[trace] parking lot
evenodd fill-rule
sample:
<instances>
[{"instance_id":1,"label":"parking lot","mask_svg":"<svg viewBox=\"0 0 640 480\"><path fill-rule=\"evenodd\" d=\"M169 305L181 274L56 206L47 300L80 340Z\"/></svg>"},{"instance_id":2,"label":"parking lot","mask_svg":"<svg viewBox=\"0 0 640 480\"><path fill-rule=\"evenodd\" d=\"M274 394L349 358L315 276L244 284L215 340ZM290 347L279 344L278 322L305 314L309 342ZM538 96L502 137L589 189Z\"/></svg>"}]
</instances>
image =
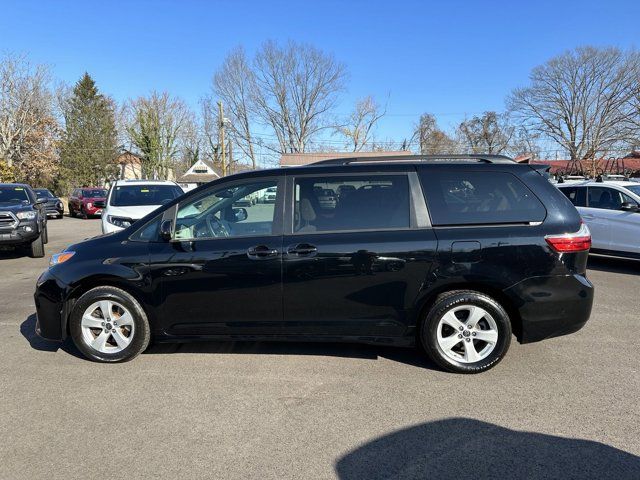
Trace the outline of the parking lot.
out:
<instances>
[{"instance_id":1,"label":"parking lot","mask_svg":"<svg viewBox=\"0 0 640 480\"><path fill-rule=\"evenodd\" d=\"M588 273L597 290L591 321L575 334L525 346L514 342L504 361L494 369L473 377L442 372L414 351L371 346L267 343L211 343L155 346L132 362L110 366L83 360L69 341L61 346L36 338L33 293L36 277L46 268L49 255L72 243L100 232L99 220L49 220L49 242L45 259L34 259L0 251L0 479L101 478L337 478L344 479L397 478L640 478L640 364L637 353L640 347L640 262L591 258Z\"/></svg>"}]
</instances>

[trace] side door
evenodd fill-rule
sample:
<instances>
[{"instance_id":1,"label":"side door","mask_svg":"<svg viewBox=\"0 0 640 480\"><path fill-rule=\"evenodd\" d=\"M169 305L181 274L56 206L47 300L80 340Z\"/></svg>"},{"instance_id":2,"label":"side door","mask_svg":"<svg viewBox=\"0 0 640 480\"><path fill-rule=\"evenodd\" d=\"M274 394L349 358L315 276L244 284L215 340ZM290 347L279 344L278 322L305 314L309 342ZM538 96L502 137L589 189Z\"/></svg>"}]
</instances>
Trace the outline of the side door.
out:
<instances>
[{"instance_id":1,"label":"side door","mask_svg":"<svg viewBox=\"0 0 640 480\"><path fill-rule=\"evenodd\" d=\"M287 221L285 225L283 271L284 328L288 334L318 336L402 336L411 327L412 313L416 299L431 267L437 245L435 236L430 226L425 204L414 168L409 166L405 171L387 173L355 170L350 174L322 173L288 174L286 191L291 192L285 208Z\"/></svg>"},{"instance_id":2,"label":"side door","mask_svg":"<svg viewBox=\"0 0 640 480\"><path fill-rule=\"evenodd\" d=\"M595 186L589 185L587 193L587 206L583 209L582 216L585 221L591 230L593 249L611 250L613 237L612 230L612 222L613 212L616 208L615 199L617 195L617 191L612 188L604 186Z\"/></svg>"},{"instance_id":3,"label":"side door","mask_svg":"<svg viewBox=\"0 0 640 480\"><path fill-rule=\"evenodd\" d=\"M623 210L622 206L624 202L633 206L638 207L638 202L630 196L620 190L612 188L611 193L612 202L607 210L606 214L608 218L610 234L610 241L609 250L640 254L640 215L637 211Z\"/></svg>"},{"instance_id":4,"label":"side door","mask_svg":"<svg viewBox=\"0 0 640 480\"><path fill-rule=\"evenodd\" d=\"M78 189L73 189L69 198L69 211L73 210L77 211L77 203Z\"/></svg>"},{"instance_id":5,"label":"side door","mask_svg":"<svg viewBox=\"0 0 640 480\"><path fill-rule=\"evenodd\" d=\"M282 214L284 190L284 179L276 175L225 182L217 182L208 189L186 196L162 222L172 221L171 241L152 243L150 256L156 291L160 291L160 326L165 333L176 336L196 336L272 334L278 332L282 322ZM264 192L268 187L277 189L275 203L253 203L245 201L251 194Z\"/></svg>"}]
</instances>

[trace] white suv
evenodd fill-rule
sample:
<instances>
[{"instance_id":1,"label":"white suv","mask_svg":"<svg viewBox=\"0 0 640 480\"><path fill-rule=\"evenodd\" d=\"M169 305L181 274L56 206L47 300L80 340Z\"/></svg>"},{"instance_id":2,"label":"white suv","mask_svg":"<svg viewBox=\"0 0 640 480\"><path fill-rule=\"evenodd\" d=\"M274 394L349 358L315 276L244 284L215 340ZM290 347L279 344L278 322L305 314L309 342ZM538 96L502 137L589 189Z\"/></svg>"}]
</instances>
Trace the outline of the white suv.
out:
<instances>
[{"instance_id":1,"label":"white suv","mask_svg":"<svg viewBox=\"0 0 640 480\"><path fill-rule=\"evenodd\" d=\"M183 190L174 182L169 181L141 180L117 180L110 188L102 214L102 233L110 233L126 228L152 211L164 204L183 194Z\"/></svg>"},{"instance_id":2,"label":"white suv","mask_svg":"<svg viewBox=\"0 0 640 480\"><path fill-rule=\"evenodd\" d=\"M607 180L599 181L590 180L556 185L569 199L574 204L591 231L592 237L592 253L640 259L640 182L630 181L615 181Z\"/></svg>"}]
</instances>

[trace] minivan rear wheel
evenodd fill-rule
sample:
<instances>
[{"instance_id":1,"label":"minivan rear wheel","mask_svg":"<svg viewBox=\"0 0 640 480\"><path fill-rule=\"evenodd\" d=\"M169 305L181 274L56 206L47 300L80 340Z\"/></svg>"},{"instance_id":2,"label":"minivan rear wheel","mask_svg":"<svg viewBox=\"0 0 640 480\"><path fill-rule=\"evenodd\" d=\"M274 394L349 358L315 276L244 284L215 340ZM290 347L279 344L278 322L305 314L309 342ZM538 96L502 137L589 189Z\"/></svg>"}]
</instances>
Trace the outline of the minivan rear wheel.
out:
<instances>
[{"instance_id":1,"label":"minivan rear wheel","mask_svg":"<svg viewBox=\"0 0 640 480\"><path fill-rule=\"evenodd\" d=\"M479 373L495 366L505 355L510 345L512 331L509 316L499 302L484 293L469 291L452 291L440 295L424 318L420 332L420 341L430 358L443 369L458 373Z\"/></svg>"},{"instance_id":2,"label":"minivan rear wheel","mask_svg":"<svg viewBox=\"0 0 640 480\"><path fill-rule=\"evenodd\" d=\"M150 329L147 317L141 306L133 296L121 289L109 286L95 288L82 295L75 304L70 317L70 332L73 340L78 349L88 358L95 361L109 363L129 361L144 351L150 343Z\"/></svg>"}]
</instances>

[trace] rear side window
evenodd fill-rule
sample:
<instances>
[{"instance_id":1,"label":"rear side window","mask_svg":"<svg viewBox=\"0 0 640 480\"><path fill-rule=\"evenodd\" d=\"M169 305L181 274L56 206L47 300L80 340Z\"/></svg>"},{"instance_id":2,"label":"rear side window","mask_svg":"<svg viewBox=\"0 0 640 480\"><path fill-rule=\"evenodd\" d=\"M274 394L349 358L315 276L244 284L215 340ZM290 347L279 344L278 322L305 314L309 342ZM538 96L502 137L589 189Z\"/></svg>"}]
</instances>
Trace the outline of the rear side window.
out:
<instances>
[{"instance_id":1,"label":"rear side window","mask_svg":"<svg viewBox=\"0 0 640 480\"><path fill-rule=\"evenodd\" d=\"M586 206L586 187L563 187L559 190L574 204L572 205L582 207Z\"/></svg>"},{"instance_id":2,"label":"rear side window","mask_svg":"<svg viewBox=\"0 0 640 480\"><path fill-rule=\"evenodd\" d=\"M398 229L410 228L409 183L406 175L364 175L360 176L340 176L300 177L295 179L294 200L294 220L293 231L297 233L306 233L336 231Z\"/></svg>"},{"instance_id":3,"label":"rear side window","mask_svg":"<svg viewBox=\"0 0 640 480\"><path fill-rule=\"evenodd\" d=\"M538 222L544 220L547 212L539 199L515 176L507 172L485 171L441 171L426 169L419 173L432 219L433 225L461 225L518 223Z\"/></svg>"}]
</instances>

